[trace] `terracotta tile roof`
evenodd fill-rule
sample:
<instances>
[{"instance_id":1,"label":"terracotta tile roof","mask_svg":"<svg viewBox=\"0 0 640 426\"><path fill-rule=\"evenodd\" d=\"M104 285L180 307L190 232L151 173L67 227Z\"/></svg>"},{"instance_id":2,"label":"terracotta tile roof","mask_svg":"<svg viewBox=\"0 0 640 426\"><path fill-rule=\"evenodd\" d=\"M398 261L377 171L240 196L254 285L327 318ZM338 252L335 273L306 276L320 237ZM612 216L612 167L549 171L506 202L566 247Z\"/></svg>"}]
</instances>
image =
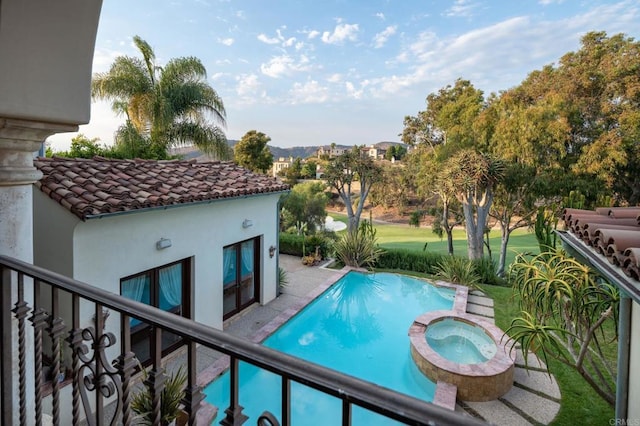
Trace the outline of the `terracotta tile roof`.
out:
<instances>
[{"instance_id":1,"label":"terracotta tile roof","mask_svg":"<svg viewBox=\"0 0 640 426\"><path fill-rule=\"evenodd\" d=\"M604 258L611 264L621 268L625 275L640 282L640 208L636 207L626 208L598 208L594 210L565 209L562 216L566 230L592 249L600 256Z\"/></svg>"},{"instance_id":2,"label":"terracotta tile roof","mask_svg":"<svg viewBox=\"0 0 640 426\"><path fill-rule=\"evenodd\" d=\"M90 159L72 159L71 158L39 158L34 161L35 165L44 175L35 185L39 189L83 220L93 217L128 211L185 204L288 190L289 186L272 177L253 173L231 162L201 162L181 160L162 161L150 160L116 160L97 157Z\"/></svg>"}]
</instances>

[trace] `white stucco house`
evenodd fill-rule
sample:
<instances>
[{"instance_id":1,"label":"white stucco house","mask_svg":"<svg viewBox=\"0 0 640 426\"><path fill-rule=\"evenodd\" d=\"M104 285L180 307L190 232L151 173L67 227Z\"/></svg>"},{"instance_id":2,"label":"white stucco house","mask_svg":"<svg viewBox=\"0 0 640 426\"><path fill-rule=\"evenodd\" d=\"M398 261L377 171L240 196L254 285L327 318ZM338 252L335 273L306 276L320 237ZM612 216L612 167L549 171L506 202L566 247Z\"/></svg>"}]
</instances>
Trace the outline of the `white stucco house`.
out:
<instances>
[{"instance_id":1,"label":"white stucco house","mask_svg":"<svg viewBox=\"0 0 640 426\"><path fill-rule=\"evenodd\" d=\"M146 303L219 329L223 329L223 321L254 303L267 303L277 296L278 199L289 187L271 177L253 173L230 162L216 162L85 159L39 158L34 163L43 176L36 184L33 192L34 220L34 264L129 298ZM131 318L132 346L138 358L144 362L148 357L150 327ZM179 345L177 340L165 336L162 350L167 353ZM119 336L120 320L107 321L108 330ZM92 311L83 316L90 319L93 315Z\"/></svg>"}]
</instances>

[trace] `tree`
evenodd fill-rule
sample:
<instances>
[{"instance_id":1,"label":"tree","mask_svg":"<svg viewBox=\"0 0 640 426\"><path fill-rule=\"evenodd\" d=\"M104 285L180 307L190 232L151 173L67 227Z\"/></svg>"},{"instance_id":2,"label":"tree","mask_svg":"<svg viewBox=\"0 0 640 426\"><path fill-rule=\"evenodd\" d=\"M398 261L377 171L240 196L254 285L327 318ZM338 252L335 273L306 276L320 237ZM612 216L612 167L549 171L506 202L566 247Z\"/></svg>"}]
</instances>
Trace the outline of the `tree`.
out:
<instances>
[{"instance_id":1,"label":"tree","mask_svg":"<svg viewBox=\"0 0 640 426\"><path fill-rule=\"evenodd\" d=\"M62 157L77 158L92 158L96 156L109 156L109 149L99 143L100 139L96 138L90 139L81 133L72 138L69 151L63 151L52 153L54 155Z\"/></svg>"},{"instance_id":2,"label":"tree","mask_svg":"<svg viewBox=\"0 0 640 426\"><path fill-rule=\"evenodd\" d=\"M302 167L301 171L300 172L302 178L307 179L315 179L316 177L316 172L318 164L316 161L312 160L307 160Z\"/></svg>"},{"instance_id":3,"label":"tree","mask_svg":"<svg viewBox=\"0 0 640 426\"><path fill-rule=\"evenodd\" d=\"M552 251L536 256L529 260L520 255L510 269L510 281L519 295L521 315L513 320L507 332L513 340L513 344L519 343L524 354L534 352L543 356L546 364L551 357L576 370L597 393L611 405L615 405L615 367L604 354L605 345L617 338L617 322L620 296L616 287L603 281L599 275L583 264L559 251Z\"/></svg>"},{"instance_id":4,"label":"tree","mask_svg":"<svg viewBox=\"0 0 640 426\"><path fill-rule=\"evenodd\" d=\"M360 217L367 198L373 185L380 179L381 171L368 155L362 155L359 148L355 146L352 150L345 153L337 157L328 164L325 170L324 176L329 186L335 189L344 203L347 213L348 219L347 228L349 232L353 232L357 231L360 223ZM355 210L353 197L352 186L356 181L359 181L360 191Z\"/></svg>"},{"instance_id":5,"label":"tree","mask_svg":"<svg viewBox=\"0 0 640 426\"><path fill-rule=\"evenodd\" d=\"M255 130L248 131L234 147L234 157L237 164L255 172L266 173L272 167L273 161L273 156L267 144L271 139L263 133Z\"/></svg>"},{"instance_id":6,"label":"tree","mask_svg":"<svg viewBox=\"0 0 640 426\"><path fill-rule=\"evenodd\" d=\"M157 65L154 51L149 44L138 36L134 36L133 41L143 58L123 56L117 57L108 72L95 74L92 83L92 98L112 101L113 111L126 115L127 121L116 133L116 145L123 148L124 152L133 152L144 156L163 159L167 157L169 148L179 145L193 144L206 153L216 155L221 158L228 158L229 150L224 132L219 126L225 126L225 110L222 100L215 91L206 81L206 70L200 60L194 57L184 57L171 59L164 67Z\"/></svg>"},{"instance_id":7,"label":"tree","mask_svg":"<svg viewBox=\"0 0 640 426\"><path fill-rule=\"evenodd\" d=\"M442 172L442 178L450 187L463 208L467 238L469 259L481 259L483 255L484 234L489 211L493 201L495 186L502 179L504 172L504 164L488 155L471 150L462 150L445 162L445 166Z\"/></svg>"},{"instance_id":8,"label":"tree","mask_svg":"<svg viewBox=\"0 0 640 426\"><path fill-rule=\"evenodd\" d=\"M298 223L306 222L308 231L312 233L324 224L326 216L326 206L328 198L325 192L325 185L320 182L304 182L294 186L291 191L284 199L282 204L283 228L287 229L294 226Z\"/></svg>"},{"instance_id":9,"label":"tree","mask_svg":"<svg viewBox=\"0 0 640 426\"><path fill-rule=\"evenodd\" d=\"M495 189L493 202L489 214L499 224L501 231L501 239L500 254L497 271L498 276L504 276L508 243L511 233L516 229L532 225L532 220L536 211L535 204L537 197L537 192L535 188L537 176L534 167L512 162L505 167L504 176Z\"/></svg>"},{"instance_id":10,"label":"tree","mask_svg":"<svg viewBox=\"0 0 640 426\"><path fill-rule=\"evenodd\" d=\"M285 168L281 173L284 178L286 183L292 186L296 184L301 177L302 166L300 158L296 158L289 167Z\"/></svg>"}]
</instances>

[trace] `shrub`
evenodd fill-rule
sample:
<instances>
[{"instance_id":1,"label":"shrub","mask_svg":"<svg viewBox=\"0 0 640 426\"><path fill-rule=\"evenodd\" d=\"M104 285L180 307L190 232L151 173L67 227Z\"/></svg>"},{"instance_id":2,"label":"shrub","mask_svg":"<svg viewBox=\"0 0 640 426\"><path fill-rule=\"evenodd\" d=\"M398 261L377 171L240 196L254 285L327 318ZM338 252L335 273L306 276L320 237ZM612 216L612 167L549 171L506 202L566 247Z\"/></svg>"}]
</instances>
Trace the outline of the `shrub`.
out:
<instances>
[{"instance_id":1,"label":"shrub","mask_svg":"<svg viewBox=\"0 0 640 426\"><path fill-rule=\"evenodd\" d=\"M320 247L320 254L323 258L327 258L331 254L332 246L332 241L321 234L316 234L307 236L281 232L279 236L279 253L301 257L315 252L315 247Z\"/></svg>"},{"instance_id":2,"label":"shrub","mask_svg":"<svg viewBox=\"0 0 640 426\"><path fill-rule=\"evenodd\" d=\"M364 266L369 267L374 266L382 251L377 244L376 233L372 226L365 220L356 231L345 233L334 245L334 249L336 258L347 266L358 267Z\"/></svg>"},{"instance_id":3,"label":"shrub","mask_svg":"<svg viewBox=\"0 0 640 426\"><path fill-rule=\"evenodd\" d=\"M503 286L508 286L508 281L500 277L496 273L496 265L494 261L487 257L483 257L482 259L471 260L475 271L480 277L481 283L490 285Z\"/></svg>"},{"instance_id":4,"label":"shrub","mask_svg":"<svg viewBox=\"0 0 640 426\"><path fill-rule=\"evenodd\" d=\"M424 273L432 275L436 273L436 265L445 255L438 253L426 251L418 251L403 249L385 249L378 258L375 267L382 269L399 269Z\"/></svg>"},{"instance_id":5,"label":"shrub","mask_svg":"<svg viewBox=\"0 0 640 426\"><path fill-rule=\"evenodd\" d=\"M168 425L176 419L181 410L182 400L184 397L184 388L187 381L187 373L181 366L178 370L168 376L165 382L160 398L161 424ZM147 371L143 369L143 376L145 380L143 388L133 395L131 402L131 408L137 415L139 423L145 425L153 425L153 406L152 393L150 388L146 381L148 377Z\"/></svg>"},{"instance_id":6,"label":"shrub","mask_svg":"<svg viewBox=\"0 0 640 426\"><path fill-rule=\"evenodd\" d=\"M455 256L446 256L440 261L436 267L436 276L441 279L449 282L468 286L474 288L478 288L478 285L481 281L481 276L477 273L475 264L468 259Z\"/></svg>"}]
</instances>

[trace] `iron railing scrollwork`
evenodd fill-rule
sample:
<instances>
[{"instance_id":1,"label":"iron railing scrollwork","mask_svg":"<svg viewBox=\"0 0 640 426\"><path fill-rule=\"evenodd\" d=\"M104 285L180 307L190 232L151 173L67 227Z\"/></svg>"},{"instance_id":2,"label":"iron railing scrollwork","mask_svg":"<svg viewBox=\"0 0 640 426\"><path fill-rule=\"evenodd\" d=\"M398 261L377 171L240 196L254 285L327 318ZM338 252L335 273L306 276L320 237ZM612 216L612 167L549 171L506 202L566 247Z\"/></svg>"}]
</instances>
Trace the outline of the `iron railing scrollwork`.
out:
<instances>
[{"instance_id":1,"label":"iron railing scrollwork","mask_svg":"<svg viewBox=\"0 0 640 426\"><path fill-rule=\"evenodd\" d=\"M228 356L230 361L229 407L220 407L222 425L240 425L247 421L240 400L240 362L245 362L280 376L281 420L266 410L250 422L263 426L291 426L291 383L296 382L342 400L340 416L342 425L350 426L353 406L361 407L402 423L414 425L485 424L480 421L340 373L225 333L207 326L119 296L41 268L4 256L0 256L0 312L3 333L0 358L1 419L3 424L42 424L46 414L52 416L54 425L60 424L63 413L74 425L85 421L89 425L117 424L130 425L135 421L131 408L133 379L138 365L132 350L129 326L130 319L134 318L151 326L151 363L142 385L151 393L154 424L160 424L160 400L166 379L162 362L162 334L167 333L181 337L186 348L187 381L182 404L189 417L189 425L195 425L204 395L197 381L197 346L203 346ZM61 387L69 385L53 380L45 381L43 365L45 353L50 357L50 375L54 377L64 370L63 364L70 362L71 380L70 396L62 408ZM105 330L106 310L119 315L121 332L118 336ZM93 304L95 312L91 326L82 327L87 321L81 316L81 303L85 312L88 305ZM115 404L113 417L107 418L105 404ZM51 403L42 404L46 394ZM108 358L108 354L116 354L114 361ZM63 348L71 349L65 356Z\"/></svg>"}]
</instances>

